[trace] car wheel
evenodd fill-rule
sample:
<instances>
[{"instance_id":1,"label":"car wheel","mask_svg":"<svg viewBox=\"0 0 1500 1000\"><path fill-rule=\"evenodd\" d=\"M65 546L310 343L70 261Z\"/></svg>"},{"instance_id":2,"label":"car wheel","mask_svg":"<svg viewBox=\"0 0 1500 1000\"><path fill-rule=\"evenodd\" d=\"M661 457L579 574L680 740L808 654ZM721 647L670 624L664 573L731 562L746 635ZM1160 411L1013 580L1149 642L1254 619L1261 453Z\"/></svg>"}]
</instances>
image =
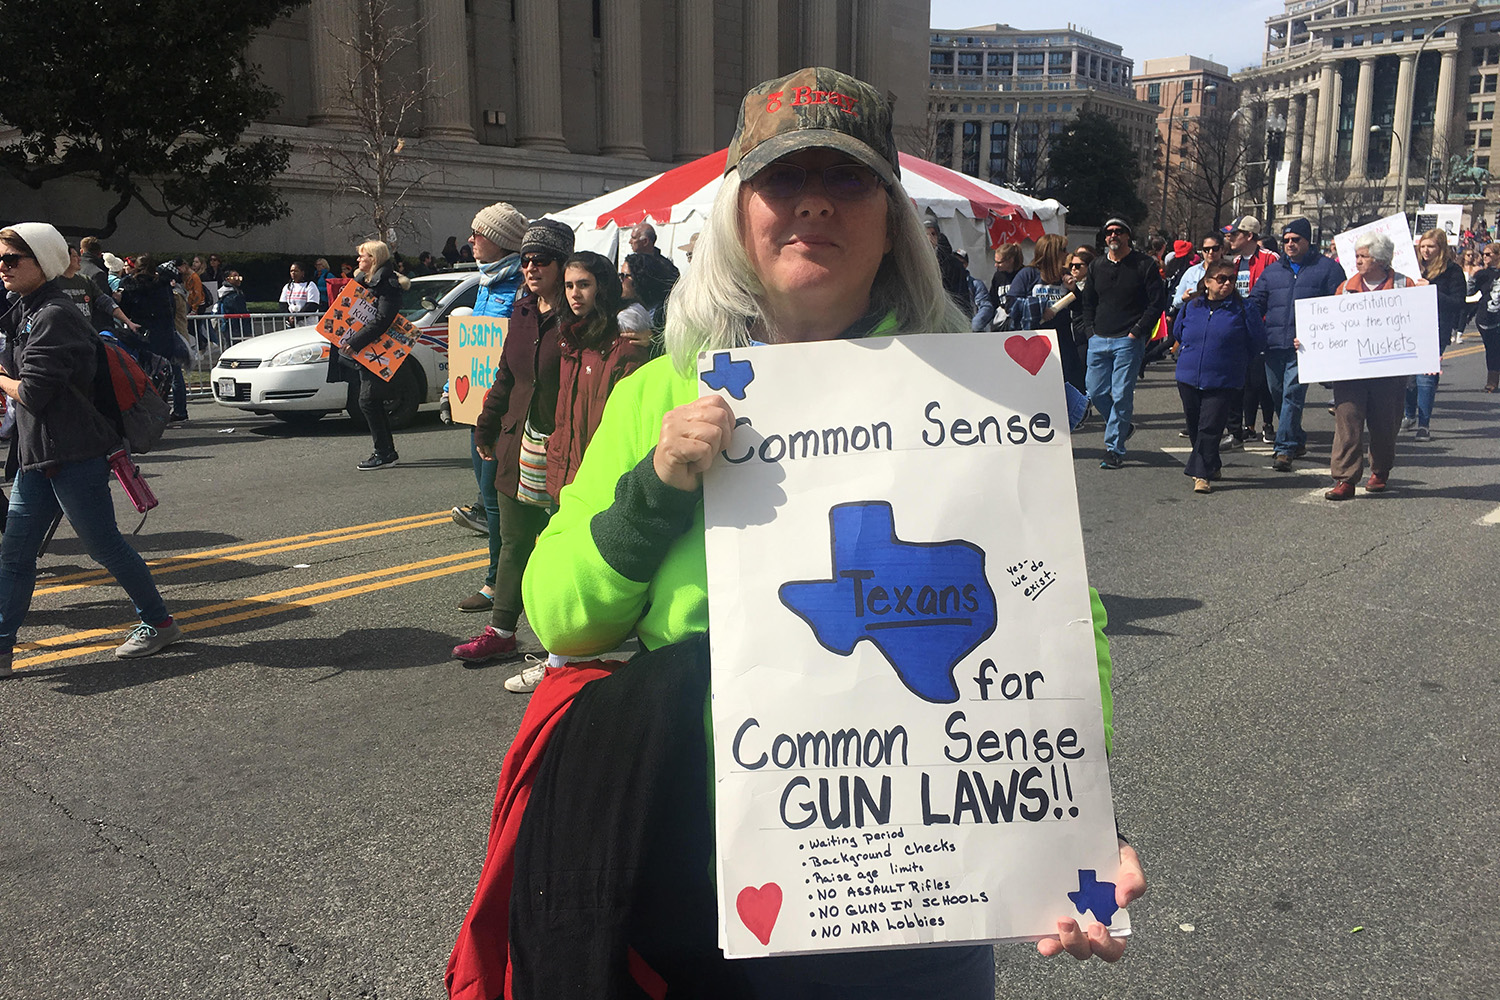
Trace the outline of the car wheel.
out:
<instances>
[{"instance_id":1,"label":"car wheel","mask_svg":"<svg viewBox=\"0 0 1500 1000\"><path fill-rule=\"evenodd\" d=\"M271 414L278 420L294 427L307 427L316 423L325 415L325 411L276 411Z\"/></svg>"}]
</instances>

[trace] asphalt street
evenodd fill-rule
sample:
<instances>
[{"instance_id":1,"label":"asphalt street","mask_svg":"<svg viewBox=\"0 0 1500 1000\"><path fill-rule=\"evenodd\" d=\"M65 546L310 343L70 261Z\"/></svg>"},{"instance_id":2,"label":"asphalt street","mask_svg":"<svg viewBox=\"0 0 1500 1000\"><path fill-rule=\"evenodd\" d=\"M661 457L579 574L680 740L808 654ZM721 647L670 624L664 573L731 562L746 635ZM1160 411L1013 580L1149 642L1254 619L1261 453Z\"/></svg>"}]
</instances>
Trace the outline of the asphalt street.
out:
<instances>
[{"instance_id":1,"label":"asphalt street","mask_svg":"<svg viewBox=\"0 0 1500 1000\"><path fill-rule=\"evenodd\" d=\"M142 465L162 503L136 537L187 637L153 659L118 662L109 652L131 622L128 601L89 561L65 525L46 554L12 678L0 683L0 998L439 998L447 955L478 878L499 765L526 704L501 686L520 661L466 668L448 650L487 621L454 607L482 581L486 540L451 523L448 508L475 496L464 434L426 414L398 438L399 466L356 473L370 441L342 417L303 431L201 402ZM1121 828L1142 854L1152 888L1132 909L1135 937L1119 966L1042 959L1026 944L997 947L1000 998L1469 998L1496 984L1500 679L1495 608L1500 529L1500 395L1483 395L1484 358L1468 343L1450 353L1429 443L1402 436L1389 492L1336 505L1321 499L1332 425L1325 388L1309 391L1310 453L1292 474L1272 471L1267 445L1226 456L1225 478L1208 497L1192 494L1171 371L1154 366L1138 392L1139 430L1123 470L1101 470L1098 422L1075 436L1076 469L1091 582L1104 595L1115 662L1115 795ZM121 526L140 520L119 496Z\"/></svg>"}]
</instances>

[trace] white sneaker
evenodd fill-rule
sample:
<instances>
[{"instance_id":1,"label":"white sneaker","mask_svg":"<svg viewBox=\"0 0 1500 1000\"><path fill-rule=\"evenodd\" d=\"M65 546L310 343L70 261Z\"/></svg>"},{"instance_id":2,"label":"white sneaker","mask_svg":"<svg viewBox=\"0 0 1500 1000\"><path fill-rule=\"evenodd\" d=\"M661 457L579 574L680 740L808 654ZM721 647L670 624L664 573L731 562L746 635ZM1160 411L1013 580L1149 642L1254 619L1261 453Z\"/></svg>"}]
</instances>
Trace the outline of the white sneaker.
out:
<instances>
[{"instance_id":1,"label":"white sneaker","mask_svg":"<svg viewBox=\"0 0 1500 1000\"><path fill-rule=\"evenodd\" d=\"M181 631L175 621L160 629L143 622L134 627L126 641L115 649L115 655L120 658L134 658L152 655L181 638Z\"/></svg>"},{"instance_id":2,"label":"white sneaker","mask_svg":"<svg viewBox=\"0 0 1500 1000\"><path fill-rule=\"evenodd\" d=\"M1460 332L1455 334L1452 341L1454 345L1462 344L1464 335Z\"/></svg>"},{"instance_id":3,"label":"white sneaker","mask_svg":"<svg viewBox=\"0 0 1500 1000\"><path fill-rule=\"evenodd\" d=\"M529 693L535 690L545 675L547 666L546 660L527 654L525 657L526 665L520 674L508 678L504 683L506 690L516 693Z\"/></svg>"},{"instance_id":4,"label":"white sneaker","mask_svg":"<svg viewBox=\"0 0 1500 1000\"><path fill-rule=\"evenodd\" d=\"M1400 424L1400 431L1404 432L1413 429L1417 424L1417 417L1403 417L1403 418Z\"/></svg>"}]
</instances>

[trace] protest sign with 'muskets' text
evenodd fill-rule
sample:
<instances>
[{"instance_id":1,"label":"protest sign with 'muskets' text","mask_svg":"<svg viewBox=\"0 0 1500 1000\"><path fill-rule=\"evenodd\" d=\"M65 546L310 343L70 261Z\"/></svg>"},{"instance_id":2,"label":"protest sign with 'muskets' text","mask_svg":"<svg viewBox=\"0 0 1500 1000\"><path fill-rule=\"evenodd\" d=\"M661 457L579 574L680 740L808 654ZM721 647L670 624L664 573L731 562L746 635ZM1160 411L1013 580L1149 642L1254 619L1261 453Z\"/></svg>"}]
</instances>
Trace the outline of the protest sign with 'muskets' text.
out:
<instances>
[{"instance_id":1,"label":"protest sign with 'muskets' text","mask_svg":"<svg viewBox=\"0 0 1500 1000\"><path fill-rule=\"evenodd\" d=\"M730 957L1032 938L1055 933L1058 919L1101 920L1116 934L1129 931L1112 885L1119 869L1098 668L1057 343L1052 333L928 335L710 351L700 357L701 387L724 397L737 417L732 438L705 477L720 943Z\"/></svg>"},{"instance_id":2,"label":"protest sign with 'muskets' text","mask_svg":"<svg viewBox=\"0 0 1500 1000\"><path fill-rule=\"evenodd\" d=\"M1436 286L1426 285L1297 300L1295 306L1297 339L1301 346L1298 355L1298 378L1303 384L1437 372L1440 366Z\"/></svg>"}]
</instances>

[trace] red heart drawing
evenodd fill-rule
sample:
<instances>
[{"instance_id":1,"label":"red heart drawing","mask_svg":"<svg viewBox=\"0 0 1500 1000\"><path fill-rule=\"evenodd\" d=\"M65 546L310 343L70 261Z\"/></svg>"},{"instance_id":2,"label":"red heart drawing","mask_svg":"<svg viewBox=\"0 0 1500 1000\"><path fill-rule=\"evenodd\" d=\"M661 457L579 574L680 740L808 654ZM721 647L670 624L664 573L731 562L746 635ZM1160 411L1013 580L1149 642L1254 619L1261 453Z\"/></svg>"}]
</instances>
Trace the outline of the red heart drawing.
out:
<instances>
[{"instance_id":1,"label":"red heart drawing","mask_svg":"<svg viewBox=\"0 0 1500 1000\"><path fill-rule=\"evenodd\" d=\"M465 401L469 391L470 383L468 376L459 376L454 379L454 391L460 403Z\"/></svg>"},{"instance_id":2,"label":"red heart drawing","mask_svg":"<svg viewBox=\"0 0 1500 1000\"><path fill-rule=\"evenodd\" d=\"M741 890L736 899L736 909L743 923L764 945L768 945L783 899L782 889L775 883L768 883L758 889L754 887L747 887Z\"/></svg>"},{"instance_id":3,"label":"red heart drawing","mask_svg":"<svg viewBox=\"0 0 1500 1000\"><path fill-rule=\"evenodd\" d=\"M1017 335L1007 338L1004 343L1005 352L1033 376L1039 372L1051 350L1051 343L1045 336L1039 335L1028 338Z\"/></svg>"}]
</instances>

